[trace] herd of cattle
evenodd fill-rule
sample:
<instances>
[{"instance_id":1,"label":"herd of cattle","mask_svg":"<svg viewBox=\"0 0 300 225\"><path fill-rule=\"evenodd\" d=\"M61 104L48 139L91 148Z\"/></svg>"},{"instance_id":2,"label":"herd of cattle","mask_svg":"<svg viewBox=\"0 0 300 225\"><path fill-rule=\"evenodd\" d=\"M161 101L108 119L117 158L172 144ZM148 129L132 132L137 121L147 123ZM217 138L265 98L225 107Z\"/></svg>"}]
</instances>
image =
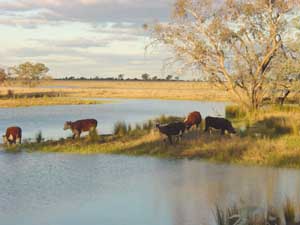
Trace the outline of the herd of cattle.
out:
<instances>
[{"instance_id":1,"label":"herd of cattle","mask_svg":"<svg viewBox=\"0 0 300 225\"><path fill-rule=\"evenodd\" d=\"M156 126L161 133L167 136L168 140L172 145L172 136L176 136L182 138L184 132L189 129L193 126L199 127L202 121L202 118L200 113L196 111L189 113L185 120L183 122L177 121L166 124L156 124ZM69 121L65 122L64 126L64 130L70 129L73 134L72 139L79 138L82 132L91 132L97 129L97 120L93 119L83 119L85 120L80 120L73 122ZM205 132L209 131L213 128L221 131L221 135L225 134L225 130L229 133L236 133L230 121L224 118L216 117L211 117L209 116L205 118ZM13 126L15 127L10 127L6 129L6 132L3 136L3 143L8 145L15 144L20 144L22 139L22 129L19 127Z\"/></svg>"}]
</instances>

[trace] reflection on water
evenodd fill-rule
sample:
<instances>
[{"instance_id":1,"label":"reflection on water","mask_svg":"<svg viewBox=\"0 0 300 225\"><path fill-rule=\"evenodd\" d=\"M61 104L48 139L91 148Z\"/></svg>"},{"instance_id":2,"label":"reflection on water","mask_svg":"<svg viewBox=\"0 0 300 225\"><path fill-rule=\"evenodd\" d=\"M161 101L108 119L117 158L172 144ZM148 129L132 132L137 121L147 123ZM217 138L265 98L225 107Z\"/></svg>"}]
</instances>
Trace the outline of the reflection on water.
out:
<instances>
[{"instance_id":1,"label":"reflection on water","mask_svg":"<svg viewBox=\"0 0 300 225\"><path fill-rule=\"evenodd\" d=\"M60 106L44 106L21 108L0 109L0 116L1 120L0 127L0 132L4 132L6 127L14 125L20 126L23 130L23 134L24 138L34 138L36 134L39 130L42 131L43 137L48 139L52 138L57 139L61 137L66 137L71 135L71 131L63 131L63 125L65 121L82 119L85 118L94 118L98 120L98 125L101 133L103 134L112 133L114 124L118 121L123 121L134 124L142 122L149 119L157 117L163 114L167 115L184 116L190 111L199 110L204 116L209 115L224 114L225 103L189 101L155 100L143 100L119 100L111 103L96 105L82 105Z\"/></svg>"},{"instance_id":2,"label":"reflection on water","mask_svg":"<svg viewBox=\"0 0 300 225\"><path fill-rule=\"evenodd\" d=\"M1 224L10 225L20 224L25 225L80 225L84 224L95 225L103 224L108 225L185 225L214 224L212 211L215 203L228 204L241 201L262 206L281 203L287 196L299 201L300 176L298 170L241 167L211 164L197 161L181 160L167 160L141 157L137 158L133 157L103 155L83 156L77 155L28 153L14 154L0 153L0 170L2 174L0 180L0 212Z\"/></svg>"}]
</instances>

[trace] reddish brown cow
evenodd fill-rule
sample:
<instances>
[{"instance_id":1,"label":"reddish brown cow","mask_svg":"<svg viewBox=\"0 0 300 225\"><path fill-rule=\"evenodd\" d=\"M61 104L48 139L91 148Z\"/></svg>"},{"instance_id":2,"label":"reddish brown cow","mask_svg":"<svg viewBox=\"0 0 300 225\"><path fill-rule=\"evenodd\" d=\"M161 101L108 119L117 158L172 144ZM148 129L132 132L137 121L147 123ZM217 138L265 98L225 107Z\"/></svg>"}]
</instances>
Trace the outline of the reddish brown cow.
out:
<instances>
[{"instance_id":1,"label":"reddish brown cow","mask_svg":"<svg viewBox=\"0 0 300 225\"><path fill-rule=\"evenodd\" d=\"M21 144L22 134L22 129L19 127L10 127L6 129L6 133L7 134L3 135L3 143L6 144L10 144L8 145L15 144Z\"/></svg>"},{"instance_id":2,"label":"reddish brown cow","mask_svg":"<svg viewBox=\"0 0 300 225\"><path fill-rule=\"evenodd\" d=\"M184 121L185 124L188 131L194 124L198 128L201 123L202 119L200 112L196 111L190 113L189 114L185 120Z\"/></svg>"},{"instance_id":3,"label":"reddish brown cow","mask_svg":"<svg viewBox=\"0 0 300 225\"><path fill-rule=\"evenodd\" d=\"M65 122L64 126L64 130L71 129L73 134L73 139L77 137L78 138L79 138L81 133L84 132L88 131L90 132L95 130L97 126L97 120L93 119L83 119L85 120L80 120L73 122L69 121Z\"/></svg>"}]
</instances>

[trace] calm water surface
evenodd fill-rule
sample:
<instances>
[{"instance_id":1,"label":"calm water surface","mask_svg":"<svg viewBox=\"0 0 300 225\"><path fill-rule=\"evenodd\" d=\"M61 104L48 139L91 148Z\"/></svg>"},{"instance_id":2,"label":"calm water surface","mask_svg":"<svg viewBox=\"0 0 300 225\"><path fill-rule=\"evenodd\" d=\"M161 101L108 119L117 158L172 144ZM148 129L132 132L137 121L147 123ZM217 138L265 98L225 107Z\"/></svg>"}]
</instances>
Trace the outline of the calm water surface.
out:
<instances>
[{"instance_id":1,"label":"calm water surface","mask_svg":"<svg viewBox=\"0 0 300 225\"><path fill-rule=\"evenodd\" d=\"M17 125L23 128L23 138L34 138L38 131L42 131L43 137L50 139L58 139L62 137L66 137L71 135L71 130L65 131L64 132L63 127L65 121L82 119L87 118L94 118L98 120L98 130L103 134L112 133L114 124L118 121L124 121L131 124L140 123L159 116L163 114L167 115L184 116L189 112L196 110L201 112L203 116L221 114L219 115L224 115L224 103L189 101L155 100L127 100L115 99L115 101L110 103L95 105L82 105L60 106L45 106L13 108L5 109L0 109L0 116L1 120L0 127L0 132L4 132L7 126Z\"/></svg>"},{"instance_id":2,"label":"calm water surface","mask_svg":"<svg viewBox=\"0 0 300 225\"><path fill-rule=\"evenodd\" d=\"M0 184L0 225L11 225L106 225L187 225L214 224L212 211L215 203L229 203L242 201L260 206L271 204L276 205L288 196L295 200L300 200L300 176L299 171L267 168L251 168L211 164L197 161L154 159L156 158L101 155L85 156L80 155L29 153L12 154L0 153L0 169L1 173Z\"/></svg>"}]
</instances>

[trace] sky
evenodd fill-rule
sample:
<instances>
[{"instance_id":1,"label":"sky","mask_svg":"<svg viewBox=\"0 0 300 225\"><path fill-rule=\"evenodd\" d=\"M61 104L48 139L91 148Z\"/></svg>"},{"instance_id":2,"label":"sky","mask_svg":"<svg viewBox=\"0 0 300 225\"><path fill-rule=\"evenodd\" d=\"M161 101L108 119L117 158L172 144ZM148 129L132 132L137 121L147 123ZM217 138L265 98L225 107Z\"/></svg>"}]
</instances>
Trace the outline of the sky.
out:
<instances>
[{"instance_id":1,"label":"sky","mask_svg":"<svg viewBox=\"0 0 300 225\"><path fill-rule=\"evenodd\" d=\"M153 48L145 52L145 46L150 42L149 35L142 27L143 23L164 22L169 19L172 5L174 0L0 0L0 28L1 32L0 39L0 67L8 67L28 61L45 63L50 69L50 75L57 78L67 76L100 76L107 77L125 73L125 78L139 77L144 72L160 77L164 77L172 71L166 71L163 66L168 53Z\"/></svg>"}]
</instances>

